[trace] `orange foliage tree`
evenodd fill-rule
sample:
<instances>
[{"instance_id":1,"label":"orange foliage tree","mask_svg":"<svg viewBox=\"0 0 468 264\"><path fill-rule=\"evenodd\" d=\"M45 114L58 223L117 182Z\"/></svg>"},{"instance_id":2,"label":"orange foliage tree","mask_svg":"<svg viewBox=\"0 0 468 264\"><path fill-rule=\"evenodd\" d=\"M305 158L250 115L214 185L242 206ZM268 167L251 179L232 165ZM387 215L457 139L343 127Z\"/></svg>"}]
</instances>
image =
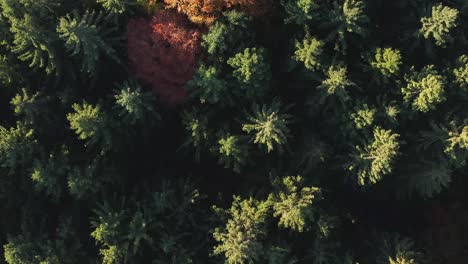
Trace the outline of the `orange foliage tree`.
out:
<instances>
[{"instance_id":1,"label":"orange foliage tree","mask_svg":"<svg viewBox=\"0 0 468 264\"><path fill-rule=\"evenodd\" d=\"M223 10L234 9L241 11L253 16L260 16L264 15L271 10L273 1L271 0L164 0L168 8L174 8L178 10L178 12L182 13L188 16L191 21L197 24L204 24L209 25L213 23Z\"/></svg>"},{"instance_id":2,"label":"orange foliage tree","mask_svg":"<svg viewBox=\"0 0 468 264\"><path fill-rule=\"evenodd\" d=\"M200 40L201 42L201 31L193 26L184 16L171 10L156 10L155 16L148 18L143 18L131 19L127 25L128 51L129 64L137 79L150 84L155 92L165 101L173 105L182 103L186 95L184 87L187 82L191 79L197 65L197 57L201 51Z\"/></svg>"}]
</instances>

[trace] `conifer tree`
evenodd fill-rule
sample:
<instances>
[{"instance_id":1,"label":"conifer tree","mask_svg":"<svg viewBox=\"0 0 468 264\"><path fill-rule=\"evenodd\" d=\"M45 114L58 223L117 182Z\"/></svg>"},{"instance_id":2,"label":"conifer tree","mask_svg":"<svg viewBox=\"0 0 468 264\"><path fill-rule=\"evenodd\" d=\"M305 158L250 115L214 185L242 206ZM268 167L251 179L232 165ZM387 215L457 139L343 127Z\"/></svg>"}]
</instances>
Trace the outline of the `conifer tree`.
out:
<instances>
[{"instance_id":1,"label":"conifer tree","mask_svg":"<svg viewBox=\"0 0 468 264\"><path fill-rule=\"evenodd\" d=\"M192 92L192 96L199 98L201 103L206 103L215 104L224 101L223 104L227 104L230 100L228 92L228 84L225 80L221 78L219 70L215 67L202 64L197 70L191 81L188 83L188 87Z\"/></svg>"},{"instance_id":2,"label":"conifer tree","mask_svg":"<svg viewBox=\"0 0 468 264\"><path fill-rule=\"evenodd\" d=\"M329 12L328 16L329 22L324 24L324 28L333 28L330 34L328 35L327 40L331 40L335 39L335 50L336 50L342 53L346 53L347 47L347 42L346 35L350 33L363 37L367 34L366 24L370 21L366 13L366 5L364 0L345 0L341 6L340 1L333 2L334 8Z\"/></svg>"},{"instance_id":3,"label":"conifer tree","mask_svg":"<svg viewBox=\"0 0 468 264\"><path fill-rule=\"evenodd\" d=\"M234 70L233 75L240 85L242 91L239 91L240 94L245 94L249 97L259 97L265 94L269 85L269 82L271 78L271 71L269 63L267 59L266 50L262 48L247 48L242 52L237 54L233 57L228 59L227 62Z\"/></svg>"},{"instance_id":4,"label":"conifer tree","mask_svg":"<svg viewBox=\"0 0 468 264\"><path fill-rule=\"evenodd\" d=\"M78 57L81 61L82 70L90 74L94 73L98 62L102 57L102 55L106 55L115 60L115 61L119 61L116 55L116 52L109 43L107 39L114 29L105 23L109 18L102 13L98 13L86 11L81 17L78 12L74 11L72 14L68 14L64 17L60 18L60 22L57 28L57 32L64 43L67 50L73 57Z\"/></svg>"},{"instance_id":5,"label":"conifer tree","mask_svg":"<svg viewBox=\"0 0 468 264\"><path fill-rule=\"evenodd\" d=\"M235 196L230 209L223 212L229 216L225 227L221 228L216 228L213 234L214 239L218 242L214 249L214 255L224 255L226 264L240 264L255 263L259 261L262 255L263 246L260 239L265 235L265 221L267 217L268 206L264 202L260 202L252 198L244 200L237 196Z\"/></svg>"},{"instance_id":6,"label":"conifer tree","mask_svg":"<svg viewBox=\"0 0 468 264\"><path fill-rule=\"evenodd\" d=\"M324 42L321 41L311 36L308 32L301 42L296 40L295 45L295 51L293 59L304 64L305 68L312 71L319 69L322 65L322 59L323 52Z\"/></svg>"},{"instance_id":7,"label":"conifer tree","mask_svg":"<svg viewBox=\"0 0 468 264\"><path fill-rule=\"evenodd\" d=\"M128 5L132 4L133 2L134 1L122 0L97 0L96 2L102 5L105 10L111 13L118 14L122 14L126 12Z\"/></svg>"},{"instance_id":8,"label":"conifer tree","mask_svg":"<svg viewBox=\"0 0 468 264\"><path fill-rule=\"evenodd\" d=\"M51 74L56 71L59 63L58 52L56 47L57 37L54 32L48 31L40 27L41 22L37 20L35 16L25 14L24 17L19 19L15 18L10 19L11 26L10 30L14 35L13 44L11 48L11 52L18 54L18 59L29 63L29 67L34 68L41 68L45 69L46 73Z\"/></svg>"},{"instance_id":9,"label":"conifer tree","mask_svg":"<svg viewBox=\"0 0 468 264\"><path fill-rule=\"evenodd\" d=\"M351 118L352 118L357 129L362 129L366 127L371 126L374 122L375 116L377 112L378 111L374 108L370 108L366 103L359 105L356 108L356 112L351 113Z\"/></svg>"},{"instance_id":10,"label":"conifer tree","mask_svg":"<svg viewBox=\"0 0 468 264\"><path fill-rule=\"evenodd\" d=\"M224 13L222 18L209 28L208 32L203 37L202 46L209 55L209 58L215 62L225 62L230 57L244 50L252 44L254 35L250 29L251 23L251 19L244 14L236 11L229 11Z\"/></svg>"},{"instance_id":11,"label":"conifer tree","mask_svg":"<svg viewBox=\"0 0 468 264\"><path fill-rule=\"evenodd\" d=\"M414 241L408 238L399 235L394 233L382 233L380 240L376 243L379 247L377 255L375 261L376 264L390 264L421 263L423 256L423 254L417 250L416 250Z\"/></svg>"},{"instance_id":12,"label":"conifer tree","mask_svg":"<svg viewBox=\"0 0 468 264\"><path fill-rule=\"evenodd\" d=\"M348 79L347 74L347 67L340 65L332 65L328 70L326 74L327 78L323 80L321 84L318 88L323 95L323 101L327 97L331 95L335 96L342 102L349 100L349 95L346 87L354 86L354 83Z\"/></svg>"},{"instance_id":13,"label":"conifer tree","mask_svg":"<svg viewBox=\"0 0 468 264\"><path fill-rule=\"evenodd\" d=\"M303 178L300 176L288 176L281 179L276 179L272 182L275 187L279 190L271 195L270 196L268 201L272 203L273 213L273 217L279 217L279 227L288 228L298 232L302 232L310 226L310 222L314 220L315 216L314 217L315 210L311 207L313 203L318 201L321 197L320 196L321 192L319 188L315 187L305 187Z\"/></svg>"},{"instance_id":14,"label":"conifer tree","mask_svg":"<svg viewBox=\"0 0 468 264\"><path fill-rule=\"evenodd\" d=\"M32 170L31 177L36 189L40 191L43 191L54 199L59 200L62 196L65 190L66 186L67 174L71 172L68 159L68 150L65 148L61 150L61 153L53 153L49 155L46 159L42 160L36 159Z\"/></svg>"},{"instance_id":15,"label":"conifer tree","mask_svg":"<svg viewBox=\"0 0 468 264\"><path fill-rule=\"evenodd\" d=\"M84 101L81 105L76 103L72 105L74 112L67 114L67 118L70 124L70 128L75 131L80 140L85 140L91 144L95 144L101 142L106 144L110 143L110 137L109 132L107 128L107 118L100 105L93 106Z\"/></svg>"},{"instance_id":16,"label":"conifer tree","mask_svg":"<svg viewBox=\"0 0 468 264\"><path fill-rule=\"evenodd\" d=\"M161 119L155 108L156 101L152 92L143 92L138 82L132 80L130 81L125 81L123 84L119 85L119 89L115 90L114 94L115 104L114 109L118 112L118 116L122 118L125 123L130 125L141 124L154 124Z\"/></svg>"},{"instance_id":17,"label":"conifer tree","mask_svg":"<svg viewBox=\"0 0 468 264\"><path fill-rule=\"evenodd\" d=\"M378 182L386 175L392 173L392 166L399 154L399 141L398 143L399 134L394 133L390 130L386 130L376 126L374 129L374 138L367 146L356 146L356 148L350 156L352 160L347 167L349 171L356 173L358 185L374 184Z\"/></svg>"},{"instance_id":18,"label":"conifer tree","mask_svg":"<svg viewBox=\"0 0 468 264\"><path fill-rule=\"evenodd\" d=\"M261 106L256 104L253 107L253 113L247 117L247 122L242 125L242 130L248 133L256 133L253 139L253 143L258 144L261 146L266 147L266 151L269 153L276 148L281 151L286 143L290 131L288 126L291 122L291 115L283 113L283 108L280 102L276 100L270 105L265 104Z\"/></svg>"},{"instance_id":19,"label":"conifer tree","mask_svg":"<svg viewBox=\"0 0 468 264\"><path fill-rule=\"evenodd\" d=\"M458 58L456 67L453 71L453 73L455 77L455 81L457 85L461 88L461 90L465 92L465 94L468 94L468 57L467 55L463 55Z\"/></svg>"},{"instance_id":20,"label":"conifer tree","mask_svg":"<svg viewBox=\"0 0 468 264\"><path fill-rule=\"evenodd\" d=\"M403 93L405 103L410 104L412 109L423 112L427 112L435 109L436 105L446 100L445 95L445 88L446 82L444 77L440 75L433 65L423 67L425 68L418 72L412 67L409 74L405 75L406 86L401 89L402 95Z\"/></svg>"},{"instance_id":21,"label":"conifer tree","mask_svg":"<svg viewBox=\"0 0 468 264\"><path fill-rule=\"evenodd\" d=\"M47 115L46 98L43 97L37 92L31 95L24 87L20 93L13 97L10 103L14 108L15 115L22 118L23 121L27 124L34 124L38 125L37 122L42 118L48 118L43 115Z\"/></svg>"},{"instance_id":22,"label":"conifer tree","mask_svg":"<svg viewBox=\"0 0 468 264\"><path fill-rule=\"evenodd\" d=\"M242 167L246 164L248 156L248 151L247 147L240 136L236 136L227 134L227 135L221 137L218 141L218 149L216 150L219 157L219 161L227 168L232 168L236 172L240 173Z\"/></svg>"},{"instance_id":23,"label":"conifer tree","mask_svg":"<svg viewBox=\"0 0 468 264\"><path fill-rule=\"evenodd\" d=\"M440 3L432 7L431 16L421 18L422 27L420 28L419 33L426 39L434 39L436 46L446 46L447 43L451 42L453 38L450 33L457 25L457 19L459 14L459 10L449 7L445 6Z\"/></svg>"},{"instance_id":24,"label":"conifer tree","mask_svg":"<svg viewBox=\"0 0 468 264\"><path fill-rule=\"evenodd\" d=\"M402 56L400 51L396 49L390 48L377 48L373 59L371 62L371 66L386 78L389 78L394 75L398 73L402 65Z\"/></svg>"},{"instance_id":25,"label":"conifer tree","mask_svg":"<svg viewBox=\"0 0 468 264\"><path fill-rule=\"evenodd\" d=\"M312 20L316 15L317 10L319 6L316 0L282 0L281 2L288 16L285 19L285 23L295 22L298 25L304 25L308 22Z\"/></svg>"},{"instance_id":26,"label":"conifer tree","mask_svg":"<svg viewBox=\"0 0 468 264\"><path fill-rule=\"evenodd\" d=\"M192 111L188 111L184 112L182 118L183 124L185 129L189 134L188 138L184 144L186 146L192 146L195 150L195 155L197 160L199 160L201 151L207 148L210 141L211 140L210 135L210 131L208 127L208 120L207 116L202 113L197 109L193 109Z\"/></svg>"},{"instance_id":27,"label":"conifer tree","mask_svg":"<svg viewBox=\"0 0 468 264\"><path fill-rule=\"evenodd\" d=\"M407 168L408 173L405 173L401 176L403 185L401 189L405 193L399 193L401 194L410 197L415 193L420 197L427 199L434 197L448 187L452 180L452 175L453 171L445 159L436 159L432 161L422 161L418 164L412 165Z\"/></svg>"},{"instance_id":28,"label":"conifer tree","mask_svg":"<svg viewBox=\"0 0 468 264\"><path fill-rule=\"evenodd\" d=\"M25 166L29 165L32 161L33 156L35 149L36 141L34 138L34 134L32 129L30 129L23 123L17 122L16 127L6 128L0 125L0 167L8 169L12 173L17 172L18 167Z\"/></svg>"}]
</instances>

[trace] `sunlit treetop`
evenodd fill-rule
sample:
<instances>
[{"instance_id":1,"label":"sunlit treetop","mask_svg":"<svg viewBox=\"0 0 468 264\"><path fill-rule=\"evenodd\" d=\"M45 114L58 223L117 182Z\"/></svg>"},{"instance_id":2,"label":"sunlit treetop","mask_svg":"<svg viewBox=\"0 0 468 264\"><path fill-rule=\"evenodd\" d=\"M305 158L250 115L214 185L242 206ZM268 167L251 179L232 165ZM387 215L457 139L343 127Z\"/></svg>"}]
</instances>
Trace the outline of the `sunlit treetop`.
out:
<instances>
[{"instance_id":1,"label":"sunlit treetop","mask_svg":"<svg viewBox=\"0 0 468 264\"><path fill-rule=\"evenodd\" d=\"M301 42L296 40L295 45L295 50L293 58L295 60L303 63L305 68L309 70L317 70L322 66L321 59L323 52L324 45L325 43L307 34Z\"/></svg>"},{"instance_id":2,"label":"sunlit treetop","mask_svg":"<svg viewBox=\"0 0 468 264\"><path fill-rule=\"evenodd\" d=\"M316 12L319 6L316 0L282 0L281 2L288 16L285 19L285 23L293 22L299 25L303 25L314 18L317 15L313 13Z\"/></svg>"},{"instance_id":3,"label":"sunlit treetop","mask_svg":"<svg viewBox=\"0 0 468 264\"><path fill-rule=\"evenodd\" d=\"M347 87L355 85L354 83L348 79L347 72L347 67L340 65L332 65L328 70L326 74L327 78L323 80L321 85L317 87L324 92L326 96L333 95L337 96L341 101L347 101L349 98Z\"/></svg>"},{"instance_id":4,"label":"sunlit treetop","mask_svg":"<svg viewBox=\"0 0 468 264\"><path fill-rule=\"evenodd\" d=\"M444 76L440 75L433 65L425 66L421 71L416 71L413 66L410 70L410 73L405 75L406 86L401 89L401 91L404 97L404 101L408 104L415 110L423 112L427 112L436 108L436 105L446 100L445 95L445 88L446 82Z\"/></svg>"},{"instance_id":5,"label":"sunlit treetop","mask_svg":"<svg viewBox=\"0 0 468 264\"><path fill-rule=\"evenodd\" d=\"M459 14L458 10L444 5L440 3L432 8L431 16L421 18L422 27L419 31L426 40L432 38L437 46L445 46L447 43L452 41L451 31L457 26L457 19Z\"/></svg>"},{"instance_id":6,"label":"sunlit treetop","mask_svg":"<svg viewBox=\"0 0 468 264\"><path fill-rule=\"evenodd\" d=\"M456 83L463 89L468 92L468 55L463 55L458 58L457 63L457 67L453 70L453 74L454 74L456 79Z\"/></svg>"},{"instance_id":7,"label":"sunlit treetop","mask_svg":"<svg viewBox=\"0 0 468 264\"><path fill-rule=\"evenodd\" d=\"M390 48L376 48L374 59L371 62L371 66L375 69L379 71L382 75L386 77L390 77L398 72L402 64L402 56L400 51L396 49Z\"/></svg>"},{"instance_id":8,"label":"sunlit treetop","mask_svg":"<svg viewBox=\"0 0 468 264\"><path fill-rule=\"evenodd\" d=\"M291 122L291 116L283 112L282 106L279 101L275 101L270 105L254 105L253 113L248 116L247 121L242 125L242 130L248 133L254 133L253 142L261 146L265 147L268 153L272 151L276 148L281 151L287 142L290 130L288 126Z\"/></svg>"},{"instance_id":9,"label":"sunlit treetop","mask_svg":"<svg viewBox=\"0 0 468 264\"><path fill-rule=\"evenodd\" d=\"M352 160L348 166L348 170L356 173L357 183L360 185L374 184L378 182L386 175L391 173L393 169L393 164L398 156L400 146L399 141L399 134L394 133L390 130L386 130L379 127L374 128L374 139L366 146L357 146L354 152L350 156Z\"/></svg>"},{"instance_id":10,"label":"sunlit treetop","mask_svg":"<svg viewBox=\"0 0 468 264\"><path fill-rule=\"evenodd\" d=\"M364 128L372 125L374 121L376 113L377 113L377 109L369 107L367 104L363 104L357 108L355 112L351 114L351 116L354 122L357 129L362 129Z\"/></svg>"}]
</instances>

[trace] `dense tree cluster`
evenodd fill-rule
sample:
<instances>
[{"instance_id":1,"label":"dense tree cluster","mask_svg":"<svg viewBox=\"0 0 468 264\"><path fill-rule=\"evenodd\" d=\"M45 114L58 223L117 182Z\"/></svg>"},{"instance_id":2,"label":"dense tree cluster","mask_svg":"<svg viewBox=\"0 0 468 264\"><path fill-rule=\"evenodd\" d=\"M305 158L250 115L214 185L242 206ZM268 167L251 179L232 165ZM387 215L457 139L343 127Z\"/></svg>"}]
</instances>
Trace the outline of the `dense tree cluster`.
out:
<instances>
[{"instance_id":1,"label":"dense tree cluster","mask_svg":"<svg viewBox=\"0 0 468 264\"><path fill-rule=\"evenodd\" d=\"M468 149L468 5L465 0L163 0L0 0L0 263L14 264L133 263L176 264L204 263L247 264L372 264L467 263L468 236L466 232ZM441 253L442 243L451 247Z\"/></svg>"}]
</instances>

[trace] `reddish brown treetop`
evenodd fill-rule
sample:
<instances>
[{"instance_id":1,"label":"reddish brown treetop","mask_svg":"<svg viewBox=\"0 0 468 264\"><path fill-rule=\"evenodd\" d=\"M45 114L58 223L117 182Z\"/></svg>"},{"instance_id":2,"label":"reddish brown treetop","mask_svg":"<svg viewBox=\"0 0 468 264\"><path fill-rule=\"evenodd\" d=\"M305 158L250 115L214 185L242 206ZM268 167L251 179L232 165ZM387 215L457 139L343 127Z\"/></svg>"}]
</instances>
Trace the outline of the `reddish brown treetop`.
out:
<instances>
[{"instance_id":1,"label":"reddish brown treetop","mask_svg":"<svg viewBox=\"0 0 468 264\"><path fill-rule=\"evenodd\" d=\"M151 85L154 92L158 94L162 100L170 104L174 105L182 103L186 95L184 87L186 83L191 79L197 65L196 59L201 50L200 42L201 40L201 34L200 30L196 28L182 15L170 10L157 10L152 18L139 18L130 20L127 27L128 41L128 50L129 64L137 79L138 79Z\"/></svg>"}]
</instances>

